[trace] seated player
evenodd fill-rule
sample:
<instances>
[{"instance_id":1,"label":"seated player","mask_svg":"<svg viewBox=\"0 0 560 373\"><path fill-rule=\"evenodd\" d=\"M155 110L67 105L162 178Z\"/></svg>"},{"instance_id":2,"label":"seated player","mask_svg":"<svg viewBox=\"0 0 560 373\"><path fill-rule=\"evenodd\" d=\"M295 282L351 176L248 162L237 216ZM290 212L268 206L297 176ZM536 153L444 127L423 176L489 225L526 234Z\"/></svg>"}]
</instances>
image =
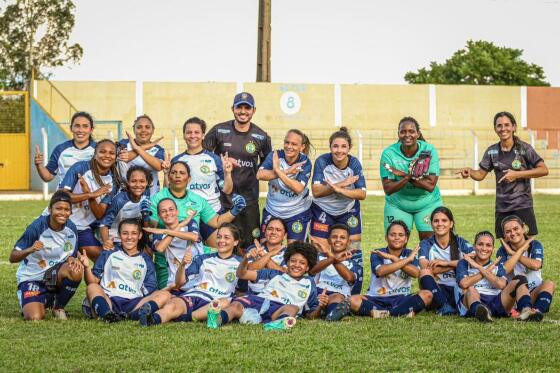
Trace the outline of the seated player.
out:
<instances>
[{"instance_id":1,"label":"seated player","mask_svg":"<svg viewBox=\"0 0 560 373\"><path fill-rule=\"evenodd\" d=\"M49 215L41 215L30 224L14 246L9 258L10 263L20 263L16 276L18 284L17 293L24 320L40 320L44 319L46 308L52 308L53 316L59 319L66 320L67 316L64 308L77 290L83 274L83 266L75 257L77 249L77 227L69 220L72 210L72 204L70 195L63 191L56 191L50 199L48 210Z\"/></svg>"},{"instance_id":2,"label":"seated player","mask_svg":"<svg viewBox=\"0 0 560 373\"><path fill-rule=\"evenodd\" d=\"M370 316L374 318L382 318L390 316L413 316L431 304L433 294L427 290L421 290L416 294L412 294L412 277L418 277L420 273L416 256L419 250L419 245L413 250L406 248L410 233L407 226L403 221L395 220L388 225L386 236L388 247L372 251L370 259L372 275L367 295L353 295L350 299L350 308L353 313L362 316Z\"/></svg>"},{"instance_id":3,"label":"seated player","mask_svg":"<svg viewBox=\"0 0 560 373\"><path fill-rule=\"evenodd\" d=\"M419 260L421 271L419 282L420 288L431 291L433 295L431 308L437 309L437 314L442 315L449 315L457 313L455 306L456 304L454 295L456 282L455 279L455 270L458 262L464 255L473 251L473 247L468 241L454 233L455 223L452 212L446 207L441 206L433 210L430 217L432 229L435 235L421 241L420 245Z\"/></svg>"},{"instance_id":4,"label":"seated player","mask_svg":"<svg viewBox=\"0 0 560 373\"><path fill-rule=\"evenodd\" d=\"M234 298L230 305L222 309L220 302L215 301L211 303L207 316L207 327L214 329L236 319L246 323L256 323L265 322L264 330L281 330L288 329L294 326L296 322L296 316L303 315L311 319L320 317L322 310L327 306L328 298L325 293L318 295L313 278L306 276L307 271L316 264L317 258L316 250L312 245L299 241L294 241L288 245L284 256L287 267L286 272L268 269L256 271L247 269L249 258L254 251L246 254L237 271L237 277L251 281L265 279L269 281L260 295L250 295Z\"/></svg>"},{"instance_id":5,"label":"seated player","mask_svg":"<svg viewBox=\"0 0 560 373\"><path fill-rule=\"evenodd\" d=\"M522 313L531 313L525 309L531 307L531 299L527 285L527 280L525 276L515 276L508 284L506 278L506 272L499 257L492 263L491 258L494 248L494 238L491 232L481 231L475 237L474 252L466 255L459 261L456 271L456 280L458 285L456 289L457 307L461 317L474 317L483 322L491 322L493 317L508 317L516 302Z\"/></svg>"},{"instance_id":6,"label":"seated player","mask_svg":"<svg viewBox=\"0 0 560 373\"><path fill-rule=\"evenodd\" d=\"M238 280L236 274L241 258L236 255L239 249L240 235L239 229L231 223L225 223L217 231L217 253L200 255L194 258L191 263L185 258L177 269L176 278L176 288L181 288L187 281L196 281L196 285L179 296L171 298L158 312L152 312L153 308L148 307L142 308L140 315L140 324L144 326L150 326L173 321L189 322L194 320L205 321L210 302L215 301L224 306L228 304L235 291Z\"/></svg>"},{"instance_id":7,"label":"seated player","mask_svg":"<svg viewBox=\"0 0 560 373\"><path fill-rule=\"evenodd\" d=\"M149 256L143 250L142 235L142 229L140 221L136 219L123 219L119 225L118 232L122 243L113 249L103 251L92 269L89 263L86 252L78 255L85 269L85 280L88 285L86 294L92 309L92 314L109 323L120 321L126 318L134 320L138 320L138 310L143 305L155 311L165 303L170 297L169 292L156 290L156 284L154 264Z\"/></svg>"},{"instance_id":8,"label":"seated player","mask_svg":"<svg viewBox=\"0 0 560 373\"><path fill-rule=\"evenodd\" d=\"M533 308L527 308L525 313L517 315L520 320L542 321L545 313L549 311L555 289L555 283L549 280L542 280L541 270L544 256L542 243L533 239L529 239L524 230L524 225L520 218L516 216L510 216L503 219L501 224L503 233L505 238L502 242L502 246L498 249L497 256L502 258L502 262L509 279L519 275L524 275L527 279ZM512 315L516 314L516 310L512 310Z\"/></svg>"},{"instance_id":9,"label":"seated player","mask_svg":"<svg viewBox=\"0 0 560 373\"><path fill-rule=\"evenodd\" d=\"M331 226L329 230L328 247L320 248L319 262L310 271L311 276L316 274L315 280L318 293L322 293L325 289L328 297L328 303L325 320L329 321L338 321L348 314L350 310L349 298L351 294L351 290L354 283L362 275L362 266L357 262L352 259L350 235L350 229L347 225L338 223Z\"/></svg>"}]
</instances>

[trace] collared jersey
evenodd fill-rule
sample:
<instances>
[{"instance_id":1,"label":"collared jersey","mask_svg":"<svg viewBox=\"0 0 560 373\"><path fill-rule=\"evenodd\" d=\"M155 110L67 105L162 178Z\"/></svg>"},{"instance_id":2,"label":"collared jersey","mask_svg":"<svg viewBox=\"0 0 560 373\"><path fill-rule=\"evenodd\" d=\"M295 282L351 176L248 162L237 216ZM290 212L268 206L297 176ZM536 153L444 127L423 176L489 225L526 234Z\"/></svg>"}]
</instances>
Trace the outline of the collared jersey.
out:
<instances>
[{"instance_id":1,"label":"collared jersey","mask_svg":"<svg viewBox=\"0 0 560 373\"><path fill-rule=\"evenodd\" d=\"M125 176L129 168L133 166L141 166L146 169L151 173L152 177L152 185L149 190L151 196L159 191L160 187L158 175L158 171L152 168L142 157L138 155L135 158L128 162L118 161L118 164L121 175ZM159 145L155 145L146 151L148 154L162 161L165 159L165 152L163 148ZM118 142L118 146L123 148L128 151L132 151L132 147L130 143L129 139L123 139Z\"/></svg>"},{"instance_id":2,"label":"collared jersey","mask_svg":"<svg viewBox=\"0 0 560 373\"><path fill-rule=\"evenodd\" d=\"M401 269L387 275L379 277L376 274L377 269L382 265L391 264L391 260L382 258L382 257L372 252L370 259L372 276L371 274L370 286L367 294L371 296L377 296L382 297L398 295L407 295L411 294L412 286L412 277ZM399 259L407 258L410 254L411 250L405 247L400 254ZM411 264L414 266L419 267L418 259L416 257ZM388 248L383 248L379 250L385 253L389 253Z\"/></svg>"},{"instance_id":3,"label":"collared jersey","mask_svg":"<svg viewBox=\"0 0 560 373\"><path fill-rule=\"evenodd\" d=\"M350 260L346 260L341 263L343 265L353 273L354 277L354 282L350 283L345 280L338 272L333 264L330 265L315 276L315 282L318 288L333 292L339 293L347 297L351 296L351 291L353 284L362 272L362 266L355 261L351 259ZM321 254L318 261L327 259L327 257Z\"/></svg>"},{"instance_id":4,"label":"collared jersey","mask_svg":"<svg viewBox=\"0 0 560 373\"><path fill-rule=\"evenodd\" d=\"M464 259L461 259L458 263L456 271L456 280L457 286L462 279L468 276L472 276L477 274L481 271L475 268L472 268L468 262ZM493 285L484 277L479 281L473 285L476 290L481 294L490 295L496 295L500 293L501 289L497 288ZM500 278L506 279L506 273L502 263L500 263L493 268L491 272L496 276ZM493 263L490 261L483 266L485 269ZM460 286L456 287L461 290Z\"/></svg>"},{"instance_id":5,"label":"collared jersey","mask_svg":"<svg viewBox=\"0 0 560 373\"><path fill-rule=\"evenodd\" d=\"M205 149L199 153L195 154L182 153L174 157L171 162L182 161L188 164L190 171L190 181L188 185L188 189L206 199L217 213L221 210L220 192L224 184L224 174L223 165L220 157Z\"/></svg>"},{"instance_id":6,"label":"collared jersey","mask_svg":"<svg viewBox=\"0 0 560 373\"><path fill-rule=\"evenodd\" d=\"M121 190L112 198L103 218L100 221L100 226L104 226L109 227L109 235L112 240L116 242L120 242L120 239L118 235L118 226L121 221L128 218L141 218L140 203L145 199L150 197L143 195L138 202L133 202L130 198L128 192Z\"/></svg>"},{"instance_id":7,"label":"collared jersey","mask_svg":"<svg viewBox=\"0 0 560 373\"><path fill-rule=\"evenodd\" d=\"M76 147L73 140L66 141L56 146L53 151L46 166L47 170L53 175L58 175L60 185L70 167L76 163L82 161L90 161L95 151L96 144L97 143L90 139L89 143L85 148L81 149Z\"/></svg>"},{"instance_id":8,"label":"collared jersey","mask_svg":"<svg viewBox=\"0 0 560 373\"><path fill-rule=\"evenodd\" d=\"M31 247L35 241L41 241L45 247L29 255L20 262L16 275L18 284L25 281L42 281L46 270L62 262L66 261L68 257L76 255L77 245L77 238L78 232L75 226L69 219L60 231L55 231L49 227L50 215L41 215L30 224L15 244L14 249L20 251Z\"/></svg>"},{"instance_id":9,"label":"collared jersey","mask_svg":"<svg viewBox=\"0 0 560 373\"><path fill-rule=\"evenodd\" d=\"M508 274L508 280L511 280L514 276L519 275L526 276L529 289L532 290L542 284L543 281L541 271L542 266L537 270L532 270L523 265L519 260L514 267L512 273ZM522 256L537 260L543 263L544 257L544 249L542 244L537 239L531 242L529 249L522 254ZM510 257L504 247L501 245L497 252L496 257L501 257L501 263L504 264Z\"/></svg>"},{"instance_id":10,"label":"collared jersey","mask_svg":"<svg viewBox=\"0 0 560 373\"><path fill-rule=\"evenodd\" d=\"M112 250L104 250L95 263L92 272L97 278L100 278L100 285L108 296L132 299L145 296L150 294L157 289L157 285L154 265L151 258L147 254L143 252L133 256L129 256L120 246Z\"/></svg>"},{"instance_id":11,"label":"collared jersey","mask_svg":"<svg viewBox=\"0 0 560 373\"><path fill-rule=\"evenodd\" d=\"M451 248L449 244L446 248L440 247L433 235L429 238L425 239L420 242L419 259L425 259L429 261L435 260L437 259L447 261L451 261ZM456 282L455 270L450 271L438 274L436 279L437 283L452 287L454 287ZM464 255L473 251L473 246L466 240L459 236L455 236L457 241L457 245L459 253L459 259L462 259Z\"/></svg>"},{"instance_id":12,"label":"collared jersey","mask_svg":"<svg viewBox=\"0 0 560 373\"><path fill-rule=\"evenodd\" d=\"M511 211L521 209L533 207L530 178L519 178L512 182L498 182L508 169L515 170L526 170L536 168L537 164L543 161L532 146L525 142L518 140L517 144L509 151L502 151L499 143L491 145L485 152L479 165L481 169L487 172L494 170L496 183L496 211L503 212Z\"/></svg>"},{"instance_id":13,"label":"collared jersey","mask_svg":"<svg viewBox=\"0 0 560 373\"><path fill-rule=\"evenodd\" d=\"M101 187L95 179L91 169L89 161L82 161L76 163L69 169L60 185L60 187L70 191L75 194L82 194L83 192L79 180L80 175L83 177L89 188L93 192ZM70 218L80 231L90 228L90 225L97 220L91 211L88 200L74 203L72 207L72 214ZM106 175L102 175L101 179L104 184L111 185L113 191L112 194L116 192L116 183L114 183L111 171ZM107 194L96 198L97 202L109 203L111 201L103 197L109 197Z\"/></svg>"},{"instance_id":14,"label":"collared jersey","mask_svg":"<svg viewBox=\"0 0 560 373\"><path fill-rule=\"evenodd\" d=\"M255 294L261 293L265 286L269 281L262 279L255 282L249 282L248 285L250 290ZM280 266L285 266L284 257L286 247L284 247L279 253L275 255L270 258L274 263ZM252 245L245 250L248 252L256 246ZM270 252L269 251L265 244L263 248L266 252ZM253 262L254 260L250 258L249 262Z\"/></svg>"},{"instance_id":15,"label":"collared jersey","mask_svg":"<svg viewBox=\"0 0 560 373\"><path fill-rule=\"evenodd\" d=\"M282 219L286 219L306 211L310 208L312 200L309 190L307 186L311 173L312 165L308 157L301 152L294 163L306 162L302 165L302 170L295 174L288 175L289 178L296 180L301 183L304 187L303 191L298 194L287 186L278 178L268 181L268 191L265 208L271 214ZM273 170L273 152L270 152L259 169ZM284 150L279 150L278 153L281 169L286 170L290 167L285 158L285 154Z\"/></svg>"},{"instance_id":16,"label":"collared jersey","mask_svg":"<svg viewBox=\"0 0 560 373\"><path fill-rule=\"evenodd\" d=\"M184 294L187 296L196 296L210 301L218 298L231 297L235 291L238 281L236 273L238 267L241 261L241 257L234 255L227 258L222 258L216 253L198 255L185 271L187 277L189 282L193 281L194 286Z\"/></svg>"},{"instance_id":17,"label":"collared jersey","mask_svg":"<svg viewBox=\"0 0 560 373\"><path fill-rule=\"evenodd\" d=\"M315 161L313 172L313 184L327 184L327 180L332 183L337 183L353 176L358 176L359 178L355 183L345 188L348 189L361 189L366 191L366 184L361 165L358 159L348 154L349 159L348 166L344 169L340 169L335 166L330 153L326 153L317 158ZM356 200L334 193L324 197L314 198L313 202L317 205L324 211L329 214L335 216L341 215L351 210L354 206Z\"/></svg>"},{"instance_id":18,"label":"collared jersey","mask_svg":"<svg viewBox=\"0 0 560 373\"><path fill-rule=\"evenodd\" d=\"M410 164L414 159L418 158L421 152L428 151L431 153L431 157L428 174L438 176L440 175L440 165L438 153L434 146L422 140L417 140L418 150L412 157L408 157L403 154L401 150L401 142L398 142L386 148L381 155L380 164L380 175L381 179L388 179L398 181L403 178L395 175L385 168L383 164L387 164L394 169L408 173ZM439 188L437 184L431 193L426 190L415 186L410 181L402 189L390 195L385 195L385 200L402 210L411 213L418 212L433 204L437 203L441 201L441 197Z\"/></svg>"},{"instance_id":19,"label":"collared jersey","mask_svg":"<svg viewBox=\"0 0 560 373\"><path fill-rule=\"evenodd\" d=\"M267 269L257 271L257 281L264 280L269 281L259 296L279 303L295 305L299 307L298 315L313 310L318 307L318 299L316 286L313 278L309 276L305 276L299 279L294 278L286 273L280 271Z\"/></svg>"},{"instance_id":20,"label":"collared jersey","mask_svg":"<svg viewBox=\"0 0 560 373\"><path fill-rule=\"evenodd\" d=\"M195 193L187 191L184 197L180 198L175 197L167 187L164 187L157 193L150 198L151 202L151 210L152 214L150 218L158 223L158 226L163 228L165 226L162 220L158 217L157 210L157 205L162 199L169 198L175 201L178 211L178 218L180 222L187 218L189 210L191 210L196 212L192 219L200 226L200 220L206 224L217 214L214 210L204 198Z\"/></svg>"},{"instance_id":21,"label":"collared jersey","mask_svg":"<svg viewBox=\"0 0 560 373\"><path fill-rule=\"evenodd\" d=\"M247 132L240 132L235 129L234 122L235 121L231 120L223 123L217 124L205 135L204 142L204 147L218 155L228 153L229 157L234 158L237 162L239 167L234 167L232 172L233 186L233 193L240 194L245 197L248 204L258 202L259 184L256 175L259 166L271 151L271 140L267 133L252 122ZM226 208L232 208L231 195L227 195L223 194L221 197L222 205Z\"/></svg>"}]
</instances>

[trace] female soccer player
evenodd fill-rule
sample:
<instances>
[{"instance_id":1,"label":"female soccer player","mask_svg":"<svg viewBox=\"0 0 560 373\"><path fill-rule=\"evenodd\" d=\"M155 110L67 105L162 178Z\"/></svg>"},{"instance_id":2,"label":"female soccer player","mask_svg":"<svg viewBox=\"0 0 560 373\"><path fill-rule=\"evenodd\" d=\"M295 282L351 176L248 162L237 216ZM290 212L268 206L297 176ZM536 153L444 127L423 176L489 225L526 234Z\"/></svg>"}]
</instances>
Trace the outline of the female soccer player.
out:
<instances>
[{"instance_id":1,"label":"female soccer player","mask_svg":"<svg viewBox=\"0 0 560 373\"><path fill-rule=\"evenodd\" d=\"M502 263L510 279L515 276L524 275L527 279L527 285L530 292L533 309L526 309L526 314L520 313L517 317L522 320L528 319L536 321L541 321L545 313L549 311L555 289L555 283L549 280L543 281L541 271L544 255L542 243L536 240L530 239L526 236L524 229L524 224L518 216L508 216L502 222L502 231L505 237L502 241L502 246L498 249L497 256L502 258Z\"/></svg>"},{"instance_id":2,"label":"female soccer player","mask_svg":"<svg viewBox=\"0 0 560 373\"><path fill-rule=\"evenodd\" d=\"M420 240L430 237L432 233L430 222L430 216L433 210L443 204L437 183L440 172L439 158L436 149L424 140L418 123L413 117L406 117L400 120L398 127L398 142L386 148L381 155L380 164L380 173L385 194L384 221L385 229L394 220L403 220L411 231L414 223L419 234Z\"/></svg>"},{"instance_id":3,"label":"female soccer player","mask_svg":"<svg viewBox=\"0 0 560 373\"><path fill-rule=\"evenodd\" d=\"M334 132L329 139L330 152L322 155L316 159L313 172L313 180L312 191L314 199L311 206L312 216L312 224L311 235L317 241L322 241L322 245L326 245L330 226L336 223L340 223L348 225L350 229L350 239L355 249L354 260L362 265L361 238L361 223L360 200L366 199L366 186L361 164L358 159L349 154L352 144L351 138L346 127L341 127L338 131ZM358 278L352 290L352 294L360 294L362 285L362 279Z\"/></svg>"},{"instance_id":4,"label":"female soccer player","mask_svg":"<svg viewBox=\"0 0 560 373\"><path fill-rule=\"evenodd\" d=\"M257 179L268 182L268 192L262 218L261 231L263 235L267 222L273 217L282 219L287 227L288 243L297 240L306 240L311 219L311 212L310 208L312 201L307 185L311 172L312 165L310 160L303 152L305 148L309 146L309 141L306 135L296 129L290 129L285 136L283 150L270 152L257 173Z\"/></svg>"},{"instance_id":5,"label":"female soccer player","mask_svg":"<svg viewBox=\"0 0 560 373\"><path fill-rule=\"evenodd\" d=\"M44 160L39 145L36 145L36 152L34 162L39 175L44 182L50 182L58 173L59 183L64 179L66 173L73 164L80 161L88 161L92 158L96 144L92 138L92 134L94 127L93 119L89 113L85 112L77 112L72 116L70 128L73 138L56 146L53 151L46 166L43 165Z\"/></svg>"},{"instance_id":6,"label":"female soccer player","mask_svg":"<svg viewBox=\"0 0 560 373\"><path fill-rule=\"evenodd\" d=\"M252 316L250 318L245 315L247 320L240 320L249 323L256 323L265 322L264 330L279 330L288 329L294 326L298 315L303 315L311 319L320 317L322 310L326 307L328 300L325 293L318 295L314 280L306 274L311 267L315 266L317 259L316 249L311 245L298 240L288 245L285 254L285 261L287 265L287 271L266 270L254 271L247 268L249 257L253 252L249 253L244 257L237 270L237 276L241 279L252 281L265 279L269 281L260 295L250 295L234 298L230 305L224 308L220 302L213 301L207 311L207 327L214 329L236 319L241 319L245 312L251 312Z\"/></svg>"},{"instance_id":7,"label":"female soccer player","mask_svg":"<svg viewBox=\"0 0 560 373\"><path fill-rule=\"evenodd\" d=\"M530 179L548 175L548 169L543 160L529 144L520 140L515 134L517 128L514 116L508 112L499 112L494 117L494 129L501 141L487 148L479 165L480 170L474 170L468 167L460 170L459 172L463 178L471 178L477 181L483 180L490 171L494 170L496 183L495 233L498 238L503 238L503 232L501 228L501 222L505 216L515 215L521 218L529 227L529 236L538 235L538 230L533 205L531 190Z\"/></svg>"},{"instance_id":8,"label":"female soccer player","mask_svg":"<svg viewBox=\"0 0 560 373\"><path fill-rule=\"evenodd\" d=\"M96 260L102 249L102 244L94 237L93 226L97 220L102 218L105 213L111 197L116 193L120 184L120 177L116 165L117 146L113 141L105 139L98 142L93 158L89 161L81 161L76 163L69 169L59 187L69 192L74 203L71 219L78 229L78 247L82 252L85 248L91 260Z\"/></svg>"},{"instance_id":9,"label":"female soccer player","mask_svg":"<svg viewBox=\"0 0 560 373\"><path fill-rule=\"evenodd\" d=\"M188 185L188 189L206 199L217 214L221 214L226 211L222 206L220 199L221 191L225 194L231 194L233 190L232 171L233 167L228 157L227 153L219 156L203 148L203 142L206 129L206 122L198 117L194 117L188 119L183 125L183 135L187 148L184 152L174 157L171 162L182 161L189 165L191 178ZM200 227L203 242L212 247L216 247L216 239L215 228L211 227L202 221Z\"/></svg>"},{"instance_id":10,"label":"female soccer player","mask_svg":"<svg viewBox=\"0 0 560 373\"><path fill-rule=\"evenodd\" d=\"M159 311L155 312L149 307L144 307L140 314L140 325L149 326L168 322L173 320L187 322L194 320L202 321L206 319L209 303L215 300L223 306L227 305L233 295L237 285L238 279L236 272L242 257L237 256L240 239L240 230L231 223L225 223L217 231L218 250L216 253L200 255L192 259L192 264L189 257L184 258L177 270L176 281L176 288L180 288L188 281L195 279L197 285L181 295L170 299Z\"/></svg>"},{"instance_id":11,"label":"female soccer player","mask_svg":"<svg viewBox=\"0 0 560 373\"><path fill-rule=\"evenodd\" d=\"M139 165L135 165L127 169L126 178L127 180L125 188L118 192L112 199L103 217L100 221L100 227L99 231L104 249L113 249L113 242L120 242L118 231L118 227L121 221L127 218L142 218L140 206L142 200L149 198L147 190L152 183L152 174L145 168Z\"/></svg>"},{"instance_id":12,"label":"female soccer player","mask_svg":"<svg viewBox=\"0 0 560 373\"><path fill-rule=\"evenodd\" d=\"M101 319L110 323L127 319L138 320L138 311L142 304L156 312L170 297L170 292L156 290L155 270L151 258L143 251L144 247L141 241L143 235L140 220L136 219L125 219L120 222L118 230L121 241L120 247L110 250L104 250L92 269L86 254L79 254L79 258L85 269L85 280L87 284L87 297L95 314Z\"/></svg>"},{"instance_id":13,"label":"female soccer player","mask_svg":"<svg viewBox=\"0 0 560 373\"><path fill-rule=\"evenodd\" d=\"M362 316L370 316L374 318L381 318L391 316L413 316L431 304L433 294L427 290L421 290L416 294L411 294L412 286L412 277L418 277L420 273L416 256L419 250L419 245L413 251L406 248L410 233L407 225L403 221L397 220L390 223L386 232L387 247L373 251L370 258L371 266L371 280L368 295L353 295L350 299L350 308L353 313Z\"/></svg>"},{"instance_id":14,"label":"female soccer player","mask_svg":"<svg viewBox=\"0 0 560 373\"><path fill-rule=\"evenodd\" d=\"M448 315L456 313L456 305L454 291L456 282L455 277L455 271L458 262L464 255L473 251L473 247L468 241L454 233L455 227L455 222L452 212L446 207L441 206L433 210L430 217L432 228L435 235L420 242L419 260L421 271L419 282L421 288L431 291L433 295L432 307L437 309L437 313L441 315Z\"/></svg>"},{"instance_id":15,"label":"female soccer player","mask_svg":"<svg viewBox=\"0 0 560 373\"><path fill-rule=\"evenodd\" d=\"M53 315L59 319L68 319L64 308L76 291L83 275L83 266L76 258L78 232L75 225L69 220L72 210L72 204L70 196L65 191L56 191L50 199L48 210L49 214L40 216L29 225L14 246L9 258L10 263L20 263L16 276L18 284L17 293L24 320L43 320L46 308L52 308Z\"/></svg>"},{"instance_id":16,"label":"female soccer player","mask_svg":"<svg viewBox=\"0 0 560 373\"><path fill-rule=\"evenodd\" d=\"M463 317L474 317L483 322L491 322L493 317L508 317L516 302L522 314L530 315L531 299L527 285L527 280L525 276L515 276L508 284L506 278L506 272L499 257L492 263L491 258L494 248L494 237L489 231L481 231L475 237L475 243L474 252L466 255L459 261L456 271L457 290L459 294L457 302L459 315Z\"/></svg>"},{"instance_id":17,"label":"female soccer player","mask_svg":"<svg viewBox=\"0 0 560 373\"><path fill-rule=\"evenodd\" d=\"M158 172L162 170L166 156L164 149L160 146L156 144L161 138L153 142L151 141L155 128L153 122L149 116L142 115L137 117L133 124L134 138L126 131L128 139L122 139L118 144L119 150L118 157L119 161L118 163L121 174L125 175L129 167L137 165L145 168L150 171L153 182L149 190L151 196L158 192L160 188Z\"/></svg>"}]
</instances>

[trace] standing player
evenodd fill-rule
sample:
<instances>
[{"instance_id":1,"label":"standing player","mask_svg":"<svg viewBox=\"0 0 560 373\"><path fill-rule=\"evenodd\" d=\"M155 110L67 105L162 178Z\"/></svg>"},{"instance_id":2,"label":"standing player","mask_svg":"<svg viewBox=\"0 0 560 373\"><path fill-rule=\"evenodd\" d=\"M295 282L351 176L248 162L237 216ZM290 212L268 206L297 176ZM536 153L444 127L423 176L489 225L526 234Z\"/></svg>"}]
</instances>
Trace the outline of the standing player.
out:
<instances>
[{"instance_id":1,"label":"standing player","mask_svg":"<svg viewBox=\"0 0 560 373\"><path fill-rule=\"evenodd\" d=\"M85 112L77 112L72 116L70 129L72 133L73 138L56 146L53 151L46 166L43 165L44 160L38 144L36 147L36 152L34 161L39 175L43 181L48 182L52 180L56 174L59 178L59 183L63 180L68 169L75 163L81 161L88 161L92 158L96 144L92 138L92 134L94 126L93 119L89 113Z\"/></svg>"},{"instance_id":2,"label":"standing player","mask_svg":"<svg viewBox=\"0 0 560 373\"><path fill-rule=\"evenodd\" d=\"M257 173L257 179L268 182L268 192L262 218L261 233L263 233L267 223L271 218L279 218L283 220L288 230L288 243L297 240L305 240L308 234L311 217L311 197L307 185L311 172L312 165L308 157L303 153L304 149L309 147L309 139L300 130L294 129L288 131L284 140L284 150L270 152Z\"/></svg>"},{"instance_id":3,"label":"standing player","mask_svg":"<svg viewBox=\"0 0 560 373\"><path fill-rule=\"evenodd\" d=\"M187 188L207 200L217 214L221 214L226 211L222 206L220 199L220 192L231 195L233 188L232 174L233 164L229 161L227 152L219 156L203 148L203 141L206 130L206 122L200 118L194 117L188 119L183 126L183 135L187 148L184 152L174 157L171 162L182 161L189 165L191 178ZM216 236L215 229L201 221L200 230L203 242L210 247L216 247Z\"/></svg>"},{"instance_id":4,"label":"standing player","mask_svg":"<svg viewBox=\"0 0 560 373\"><path fill-rule=\"evenodd\" d=\"M386 148L381 155L380 164L380 174L385 194L384 221L385 228L394 220L405 221L410 231L415 224L421 241L433 235L430 220L430 215L435 208L443 205L437 181L440 173L439 158L436 149L424 140L418 123L413 117L406 117L400 120L398 127L398 142Z\"/></svg>"},{"instance_id":5,"label":"standing player","mask_svg":"<svg viewBox=\"0 0 560 373\"><path fill-rule=\"evenodd\" d=\"M83 266L75 257L77 249L77 237L78 233L76 227L69 219L72 209L72 202L70 197L65 191L58 191L53 194L49 203L48 214L40 216L31 223L14 246L9 258L10 263L20 263L16 276L18 284L18 297L24 320L43 320L46 308L52 308L53 315L59 319L67 319L64 308L76 291L83 275Z\"/></svg>"},{"instance_id":6,"label":"standing player","mask_svg":"<svg viewBox=\"0 0 560 373\"><path fill-rule=\"evenodd\" d=\"M271 151L271 140L267 133L250 121L256 110L254 98L250 93L242 92L234 97L232 109L234 119L214 126L204 138L204 144L205 148L219 155L227 153L234 166L232 174L233 184L233 192L242 195L247 203L247 208L233 221L241 230L242 237L241 246L246 247L252 243L253 239L259 237L260 213L258 204L259 190L259 183L256 177L258 168ZM225 209L232 206L231 196L222 195L222 204Z\"/></svg>"},{"instance_id":7,"label":"standing player","mask_svg":"<svg viewBox=\"0 0 560 373\"><path fill-rule=\"evenodd\" d=\"M459 172L463 178L471 178L477 181L483 180L490 171L494 170L496 183L495 231L497 238L503 238L503 232L501 228L501 222L505 216L515 215L521 218L529 227L528 235L533 236L538 234L537 224L533 208L530 179L548 175L548 169L543 160L529 144L520 140L515 134L517 128L514 116L508 112L499 112L494 117L494 129L501 141L487 148L479 165L480 170L474 170L470 168L463 168Z\"/></svg>"}]
</instances>

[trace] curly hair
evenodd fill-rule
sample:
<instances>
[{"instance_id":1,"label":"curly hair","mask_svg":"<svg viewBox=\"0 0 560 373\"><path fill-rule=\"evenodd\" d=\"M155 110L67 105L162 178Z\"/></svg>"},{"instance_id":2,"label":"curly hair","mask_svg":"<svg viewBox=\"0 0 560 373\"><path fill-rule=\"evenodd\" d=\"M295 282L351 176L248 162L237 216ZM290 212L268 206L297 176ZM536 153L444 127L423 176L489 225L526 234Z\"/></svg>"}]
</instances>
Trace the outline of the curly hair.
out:
<instances>
[{"instance_id":1,"label":"curly hair","mask_svg":"<svg viewBox=\"0 0 560 373\"><path fill-rule=\"evenodd\" d=\"M291 257L295 254L299 254L303 256L307 260L309 269L313 268L316 264L318 259L318 255L316 250L314 246L308 243L301 241L294 241L287 246L284 256L284 261L287 263Z\"/></svg>"}]
</instances>

